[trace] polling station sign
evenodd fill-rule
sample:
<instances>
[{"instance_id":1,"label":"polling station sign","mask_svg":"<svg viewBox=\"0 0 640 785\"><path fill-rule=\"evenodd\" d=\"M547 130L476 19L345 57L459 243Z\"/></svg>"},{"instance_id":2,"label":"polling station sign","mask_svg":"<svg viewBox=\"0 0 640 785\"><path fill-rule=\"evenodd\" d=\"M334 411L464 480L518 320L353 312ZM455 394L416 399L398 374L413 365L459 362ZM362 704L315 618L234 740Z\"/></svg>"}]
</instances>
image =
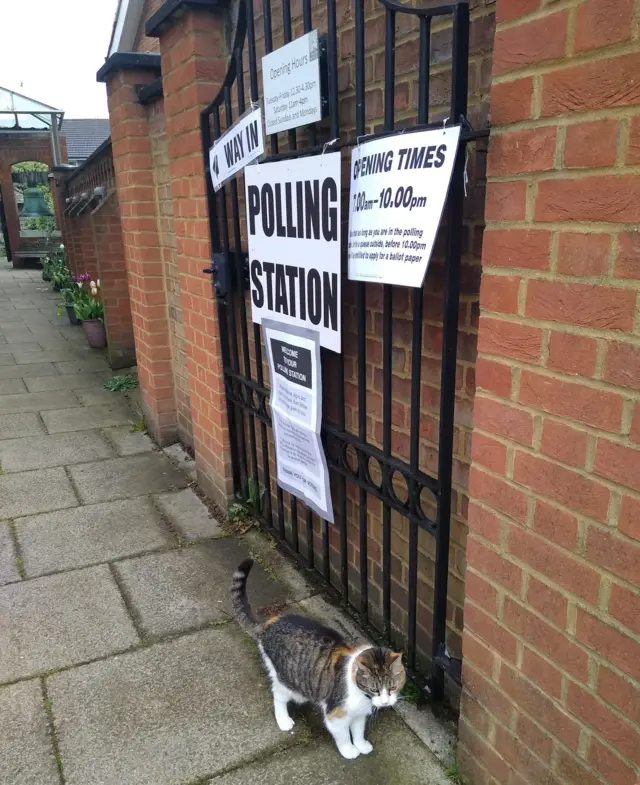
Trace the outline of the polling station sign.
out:
<instances>
[{"instance_id":1,"label":"polling station sign","mask_svg":"<svg viewBox=\"0 0 640 785\"><path fill-rule=\"evenodd\" d=\"M421 287L429 263L446 200L459 142L460 126L396 135L366 142L352 149L351 165L348 256L348 277L353 280Z\"/></svg>"},{"instance_id":2,"label":"polling station sign","mask_svg":"<svg viewBox=\"0 0 640 785\"><path fill-rule=\"evenodd\" d=\"M326 521L334 522L328 471L320 434L322 414L322 385L319 335L317 331L289 326L265 319L262 323L269 364L271 384L270 400L276 457L277 481L280 487L300 498Z\"/></svg>"},{"instance_id":3,"label":"polling station sign","mask_svg":"<svg viewBox=\"0 0 640 785\"><path fill-rule=\"evenodd\" d=\"M250 281L253 322L262 323L263 318L318 331L321 345L335 352L341 352L340 153L332 153L251 166L245 169L245 179Z\"/></svg>"},{"instance_id":4,"label":"polling station sign","mask_svg":"<svg viewBox=\"0 0 640 785\"><path fill-rule=\"evenodd\" d=\"M240 171L248 164L264 154L264 139L262 117L262 110L258 108L241 116L214 144L209 150L209 166L212 183L215 190L219 189L221 185Z\"/></svg>"}]
</instances>

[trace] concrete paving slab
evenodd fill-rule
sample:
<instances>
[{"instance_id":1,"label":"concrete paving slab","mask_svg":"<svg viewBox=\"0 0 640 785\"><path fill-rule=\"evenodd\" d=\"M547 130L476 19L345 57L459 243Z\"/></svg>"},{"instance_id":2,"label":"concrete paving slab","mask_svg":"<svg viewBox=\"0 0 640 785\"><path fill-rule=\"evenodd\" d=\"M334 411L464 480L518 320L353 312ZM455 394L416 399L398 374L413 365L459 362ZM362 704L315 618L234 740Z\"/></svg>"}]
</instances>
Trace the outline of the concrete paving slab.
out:
<instances>
[{"instance_id":1,"label":"concrete paving slab","mask_svg":"<svg viewBox=\"0 0 640 785\"><path fill-rule=\"evenodd\" d=\"M17 378L15 379L10 379L0 380L0 395L23 393L27 391L26 387L22 380L22 379Z\"/></svg>"},{"instance_id":2,"label":"concrete paving slab","mask_svg":"<svg viewBox=\"0 0 640 785\"><path fill-rule=\"evenodd\" d=\"M69 471L84 503L97 502L149 494L184 487L186 483L186 477L175 469L165 456L159 453L153 453L117 458L99 462L70 467Z\"/></svg>"},{"instance_id":3,"label":"concrete paving slab","mask_svg":"<svg viewBox=\"0 0 640 785\"><path fill-rule=\"evenodd\" d=\"M210 511L190 487L181 491L158 495L154 497L159 507L169 520L174 528L186 539L192 540L218 536L224 533L218 521L211 515Z\"/></svg>"},{"instance_id":4,"label":"concrete paving slab","mask_svg":"<svg viewBox=\"0 0 640 785\"><path fill-rule=\"evenodd\" d=\"M48 433L54 433L87 430L128 423L133 419L133 413L124 403L117 401L111 404L73 408L60 409L46 412L42 414Z\"/></svg>"},{"instance_id":5,"label":"concrete paving slab","mask_svg":"<svg viewBox=\"0 0 640 785\"><path fill-rule=\"evenodd\" d=\"M100 384L100 388L94 389L79 390L77 396L85 406L122 403L126 404L126 399L122 392L112 391L104 389Z\"/></svg>"},{"instance_id":6,"label":"concrete paving slab","mask_svg":"<svg viewBox=\"0 0 640 785\"><path fill-rule=\"evenodd\" d=\"M119 455L123 456L154 451L154 445L149 436L145 433L138 431L132 431L130 425L104 429L104 432L109 440L114 444Z\"/></svg>"},{"instance_id":7,"label":"concrete paving slab","mask_svg":"<svg viewBox=\"0 0 640 785\"><path fill-rule=\"evenodd\" d=\"M0 465L5 472L17 472L49 467L81 463L112 457L116 453L97 431L82 432L20 438L0 442Z\"/></svg>"},{"instance_id":8,"label":"concrete paving slab","mask_svg":"<svg viewBox=\"0 0 640 785\"><path fill-rule=\"evenodd\" d=\"M78 502L72 487L63 468L49 468L35 471L4 475L0 475L0 519L22 516L76 506Z\"/></svg>"},{"instance_id":9,"label":"concrete paving slab","mask_svg":"<svg viewBox=\"0 0 640 785\"><path fill-rule=\"evenodd\" d=\"M56 334L52 336L38 336L38 340L37 342L40 347L45 350L53 350L73 348L77 351L80 351L80 347L73 344L68 341L63 337ZM89 347L87 347L87 351L89 351Z\"/></svg>"},{"instance_id":10,"label":"concrete paving slab","mask_svg":"<svg viewBox=\"0 0 640 785\"><path fill-rule=\"evenodd\" d=\"M36 362L52 362L73 361L77 355L72 346L66 349L42 350L38 352L26 351L17 351L12 354L16 363L21 365L26 364L32 364Z\"/></svg>"},{"instance_id":11,"label":"concrete paving slab","mask_svg":"<svg viewBox=\"0 0 640 785\"><path fill-rule=\"evenodd\" d=\"M29 331L27 327L20 322L10 325L0 326L0 333L4 338L7 345L16 344L22 344L28 342L37 342L33 334Z\"/></svg>"},{"instance_id":12,"label":"concrete paving slab","mask_svg":"<svg viewBox=\"0 0 640 785\"><path fill-rule=\"evenodd\" d=\"M95 358L81 359L70 361L63 361L55 363L57 370L61 375L72 374L95 371L108 370L105 358L100 356Z\"/></svg>"},{"instance_id":13,"label":"concrete paving slab","mask_svg":"<svg viewBox=\"0 0 640 785\"><path fill-rule=\"evenodd\" d=\"M163 452L183 471L184 471L192 482L197 482L197 471L196 462L180 443L176 443L163 448Z\"/></svg>"},{"instance_id":14,"label":"concrete paving slab","mask_svg":"<svg viewBox=\"0 0 640 785\"><path fill-rule=\"evenodd\" d=\"M0 585L2 585L20 580L20 574L17 566L16 555L8 523L0 524ZM2 770L0 765L0 771Z\"/></svg>"},{"instance_id":15,"label":"concrete paving slab","mask_svg":"<svg viewBox=\"0 0 640 785\"><path fill-rule=\"evenodd\" d=\"M97 373L83 373L66 375L62 376L58 375L53 376L31 377L25 380L25 385L30 392L44 392L58 390L78 390L94 388L101 388L108 373Z\"/></svg>"},{"instance_id":16,"label":"concrete paving slab","mask_svg":"<svg viewBox=\"0 0 640 785\"><path fill-rule=\"evenodd\" d=\"M59 785L59 776L48 732L48 721L45 713L41 688L38 679L0 688L0 715L2 719L2 732L0 736L0 770L3 782L9 785Z\"/></svg>"},{"instance_id":17,"label":"concrete paving slab","mask_svg":"<svg viewBox=\"0 0 640 785\"><path fill-rule=\"evenodd\" d=\"M24 436L30 436L45 433L42 423L37 413L17 413L13 414L0 415L0 440L17 438Z\"/></svg>"},{"instance_id":18,"label":"concrete paving slab","mask_svg":"<svg viewBox=\"0 0 640 785\"><path fill-rule=\"evenodd\" d=\"M4 367L7 366L16 365L15 360L13 354L2 353L0 356L0 366Z\"/></svg>"},{"instance_id":19,"label":"concrete paving slab","mask_svg":"<svg viewBox=\"0 0 640 785\"><path fill-rule=\"evenodd\" d=\"M332 740L315 717L312 726L313 742L309 745L290 749L247 765L232 772L210 780L209 785L320 785L439 785L450 785L451 781L446 776L442 767L393 711L384 711L372 721L366 735L375 748L369 755L361 755L355 760L346 760L339 755ZM297 732L297 721L293 736Z\"/></svg>"},{"instance_id":20,"label":"concrete paving slab","mask_svg":"<svg viewBox=\"0 0 640 785\"><path fill-rule=\"evenodd\" d=\"M13 344L4 344L0 345L0 355L12 353L17 350L24 352L43 352L39 344L34 342L25 342L27 343Z\"/></svg>"},{"instance_id":21,"label":"concrete paving slab","mask_svg":"<svg viewBox=\"0 0 640 785\"><path fill-rule=\"evenodd\" d=\"M49 409L62 409L69 410L70 407L81 407L81 405L75 396L69 391L54 391L46 393L28 393L4 395L0 398L0 414L43 411Z\"/></svg>"},{"instance_id":22,"label":"concrete paving slab","mask_svg":"<svg viewBox=\"0 0 640 785\"><path fill-rule=\"evenodd\" d=\"M104 565L11 584L0 588L0 638L3 642L0 652L0 683L53 670L125 650L136 644L138 638L108 566Z\"/></svg>"},{"instance_id":23,"label":"concrete paving slab","mask_svg":"<svg viewBox=\"0 0 640 785\"><path fill-rule=\"evenodd\" d=\"M171 546L174 542L151 502L145 497L86 506L29 517L16 519L15 524L26 576L32 577L48 573L91 565Z\"/></svg>"},{"instance_id":24,"label":"concrete paving slab","mask_svg":"<svg viewBox=\"0 0 640 785\"><path fill-rule=\"evenodd\" d=\"M131 604L145 633L153 637L158 637L200 627L220 619L229 618L232 614L229 589L232 572L236 565L249 555L249 551L233 539L221 539L213 542L158 554L148 555L117 563L115 568ZM285 590L256 565L252 571L248 589L250 600L255 611L266 606L285 604L288 599Z\"/></svg>"},{"instance_id":25,"label":"concrete paving slab","mask_svg":"<svg viewBox=\"0 0 640 785\"><path fill-rule=\"evenodd\" d=\"M40 376L55 375L58 373L53 363L33 363L28 365L12 365L0 367L0 379L16 378L32 376Z\"/></svg>"},{"instance_id":26,"label":"concrete paving slab","mask_svg":"<svg viewBox=\"0 0 640 785\"><path fill-rule=\"evenodd\" d=\"M184 785L292 742L292 736L281 732L274 721L266 679L259 677L260 667L252 642L236 628L204 631L139 651L57 674L48 681L67 785ZM256 677L247 692L247 675L256 673ZM304 726L299 729L299 737L304 736Z\"/></svg>"}]
</instances>

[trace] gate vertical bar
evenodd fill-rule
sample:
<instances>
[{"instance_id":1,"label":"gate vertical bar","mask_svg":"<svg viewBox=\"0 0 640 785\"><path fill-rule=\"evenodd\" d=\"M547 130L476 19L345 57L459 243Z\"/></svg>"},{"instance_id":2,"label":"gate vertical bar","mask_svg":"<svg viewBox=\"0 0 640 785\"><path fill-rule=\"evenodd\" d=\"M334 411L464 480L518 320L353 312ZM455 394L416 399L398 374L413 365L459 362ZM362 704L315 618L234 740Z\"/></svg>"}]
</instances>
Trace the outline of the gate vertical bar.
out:
<instances>
[{"instance_id":1,"label":"gate vertical bar","mask_svg":"<svg viewBox=\"0 0 640 785\"><path fill-rule=\"evenodd\" d=\"M444 671L437 661L445 655L448 569L451 505L457 342L462 242L460 229L463 217L465 146L463 142L459 147L452 176L447 213L447 264L443 313L443 333L438 470L439 492L439 507L437 523L432 654L432 698L440 701L444 694ZM452 111L454 123L467 114L467 72L469 37L469 7L465 2L455 7L453 36Z\"/></svg>"}]
</instances>

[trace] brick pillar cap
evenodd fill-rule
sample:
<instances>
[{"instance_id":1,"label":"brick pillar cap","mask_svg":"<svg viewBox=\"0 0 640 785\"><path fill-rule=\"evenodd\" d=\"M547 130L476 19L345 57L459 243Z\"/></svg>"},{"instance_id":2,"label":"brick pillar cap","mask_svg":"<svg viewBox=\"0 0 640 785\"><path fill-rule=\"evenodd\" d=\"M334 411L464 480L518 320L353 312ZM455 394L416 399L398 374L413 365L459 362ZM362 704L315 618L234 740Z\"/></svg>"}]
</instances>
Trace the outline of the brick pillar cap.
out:
<instances>
[{"instance_id":1,"label":"brick pillar cap","mask_svg":"<svg viewBox=\"0 0 640 785\"><path fill-rule=\"evenodd\" d=\"M99 82L106 82L110 80L117 71L132 69L139 70L149 70L156 73L160 77L161 69L161 58L159 54L126 52L116 52L106 59L105 63L98 71L95 79Z\"/></svg>"},{"instance_id":2,"label":"brick pillar cap","mask_svg":"<svg viewBox=\"0 0 640 785\"><path fill-rule=\"evenodd\" d=\"M145 28L146 37L159 37L164 30L173 23L175 16L179 16L181 12L188 8L198 8L214 10L221 10L225 9L230 5L229 0L166 0L160 8L147 20Z\"/></svg>"}]
</instances>

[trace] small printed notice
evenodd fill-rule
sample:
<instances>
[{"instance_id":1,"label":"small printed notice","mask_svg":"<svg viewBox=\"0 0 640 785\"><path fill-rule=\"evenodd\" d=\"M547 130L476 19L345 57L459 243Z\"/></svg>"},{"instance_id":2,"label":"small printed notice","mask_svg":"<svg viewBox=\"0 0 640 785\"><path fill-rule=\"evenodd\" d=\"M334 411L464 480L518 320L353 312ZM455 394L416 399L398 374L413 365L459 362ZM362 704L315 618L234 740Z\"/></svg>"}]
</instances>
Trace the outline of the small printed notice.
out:
<instances>
[{"instance_id":1,"label":"small printed notice","mask_svg":"<svg viewBox=\"0 0 640 785\"><path fill-rule=\"evenodd\" d=\"M349 218L348 279L417 287L422 286L435 241L448 191L459 142L460 126L396 135L363 143L352 150Z\"/></svg>"},{"instance_id":2,"label":"small printed notice","mask_svg":"<svg viewBox=\"0 0 640 785\"><path fill-rule=\"evenodd\" d=\"M244 172L245 178L250 279L253 321L260 324L264 318L319 331L321 346L336 352L341 352L340 153L327 154L286 160L247 167Z\"/></svg>"},{"instance_id":3,"label":"small printed notice","mask_svg":"<svg viewBox=\"0 0 640 785\"><path fill-rule=\"evenodd\" d=\"M314 30L267 55L262 60L263 89L266 130L267 134L272 134L320 121L322 116L319 48L318 31Z\"/></svg>"},{"instance_id":4,"label":"small printed notice","mask_svg":"<svg viewBox=\"0 0 640 785\"><path fill-rule=\"evenodd\" d=\"M252 161L264 155L264 138L262 120L262 110L258 108L242 116L214 143L209 152L209 162L210 174L214 189L219 190L223 183L230 179Z\"/></svg>"},{"instance_id":5,"label":"small printed notice","mask_svg":"<svg viewBox=\"0 0 640 785\"><path fill-rule=\"evenodd\" d=\"M262 324L270 369L271 389L270 402L274 435L278 485L301 499L325 520L334 523L328 471L320 434L322 414L322 386L319 335L317 331L287 326L270 320L263 320Z\"/></svg>"}]
</instances>

